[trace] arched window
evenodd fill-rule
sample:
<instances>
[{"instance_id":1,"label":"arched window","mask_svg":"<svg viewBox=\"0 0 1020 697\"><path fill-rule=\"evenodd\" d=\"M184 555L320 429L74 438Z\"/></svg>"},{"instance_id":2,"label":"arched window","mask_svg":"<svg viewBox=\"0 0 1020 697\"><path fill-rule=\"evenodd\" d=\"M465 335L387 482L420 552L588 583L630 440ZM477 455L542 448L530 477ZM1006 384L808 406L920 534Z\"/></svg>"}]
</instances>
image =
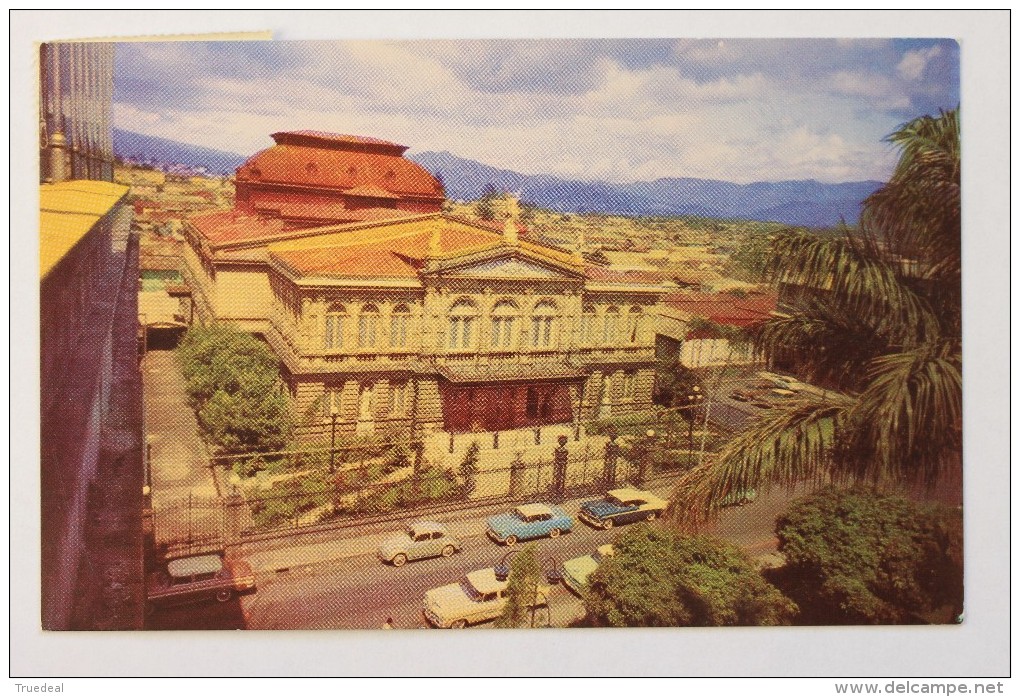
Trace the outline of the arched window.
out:
<instances>
[{"instance_id":1,"label":"arched window","mask_svg":"<svg viewBox=\"0 0 1020 697\"><path fill-rule=\"evenodd\" d=\"M619 310L615 307L609 307L603 319L602 343L605 345L615 345L617 342L617 338L619 322Z\"/></svg>"},{"instance_id":2,"label":"arched window","mask_svg":"<svg viewBox=\"0 0 1020 697\"><path fill-rule=\"evenodd\" d=\"M595 343L596 310L594 306L589 304L585 304L582 309L580 336L580 343L583 345L590 345Z\"/></svg>"},{"instance_id":3,"label":"arched window","mask_svg":"<svg viewBox=\"0 0 1020 697\"><path fill-rule=\"evenodd\" d=\"M331 350L339 349L343 347L343 337L344 323L347 313L343 305L338 304L334 304L330 306L325 315L324 344L324 349Z\"/></svg>"},{"instance_id":4,"label":"arched window","mask_svg":"<svg viewBox=\"0 0 1020 697\"><path fill-rule=\"evenodd\" d=\"M639 323L641 318L642 310L639 306L632 306L629 311L627 329L627 337L630 343L637 343L638 337L638 331Z\"/></svg>"},{"instance_id":5,"label":"arched window","mask_svg":"<svg viewBox=\"0 0 1020 697\"><path fill-rule=\"evenodd\" d=\"M341 405L342 385L326 385L324 391L321 402L322 414L323 418L329 418L333 415L339 415L341 412Z\"/></svg>"},{"instance_id":6,"label":"arched window","mask_svg":"<svg viewBox=\"0 0 1020 697\"><path fill-rule=\"evenodd\" d=\"M378 308L372 304L367 304L362 309L359 315L358 328L358 346L361 348L372 348L376 346L378 330L379 314Z\"/></svg>"},{"instance_id":7,"label":"arched window","mask_svg":"<svg viewBox=\"0 0 1020 697\"><path fill-rule=\"evenodd\" d=\"M532 316L531 346L535 348L548 348L552 346L554 342L554 329L556 309L554 305L548 301L542 301L537 304Z\"/></svg>"},{"instance_id":8,"label":"arched window","mask_svg":"<svg viewBox=\"0 0 1020 697\"><path fill-rule=\"evenodd\" d=\"M449 313L449 328L447 340L448 347L452 349L468 349L473 347L475 340L475 333L478 311L475 305L470 300L461 299L452 306Z\"/></svg>"},{"instance_id":9,"label":"arched window","mask_svg":"<svg viewBox=\"0 0 1020 697\"><path fill-rule=\"evenodd\" d=\"M399 304L392 310L390 318L390 325L389 342L391 347L398 348L405 348L407 344L408 330L410 318L410 311L407 305L403 304Z\"/></svg>"},{"instance_id":10,"label":"arched window","mask_svg":"<svg viewBox=\"0 0 1020 697\"><path fill-rule=\"evenodd\" d=\"M514 347L516 342L514 337L514 333L518 309L511 301L503 300L495 305L492 311L490 344L492 348L510 349Z\"/></svg>"},{"instance_id":11,"label":"arched window","mask_svg":"<svg viewBox=\"0 0 1020 697\"><path fill-rule=\"evenodd\" d=\"M361 385L359 393L358 417L359 421L368 421L374 419L374 383L369 382Z\"/></svg>"},{"instance_id":12,"label":"arched window","mask_svg":"<svg viewBox=\"0 0 1020 697\"><path fill-rule=\"evenodd\" d=\"M636 373L629 371L623 373L622 386L622 397L625 399L633 399L635 395L636 379Z\"/></svg>"},{"instance_id":13,"label":"arched window","mask_svg":"<svg viewBox=\"0 0 1020 697\"><path fill-rule=\"evenodd\" d=\"M390 413L395 416L399 416L406 415L408 410L410 388L410 383L406 381L402 382L395 382L391 383Z\"/></svg>"}]
</instances>

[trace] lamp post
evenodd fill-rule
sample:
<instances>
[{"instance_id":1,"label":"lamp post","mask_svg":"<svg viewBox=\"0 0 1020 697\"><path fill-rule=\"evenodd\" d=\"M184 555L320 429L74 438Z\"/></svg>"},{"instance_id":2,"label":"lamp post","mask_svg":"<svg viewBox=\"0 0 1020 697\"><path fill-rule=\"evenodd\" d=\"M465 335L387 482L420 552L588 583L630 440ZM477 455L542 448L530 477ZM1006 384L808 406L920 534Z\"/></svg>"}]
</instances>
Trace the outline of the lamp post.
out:
<instances>
[{"instance_id":1,"label":"lamp post","mask_svg":"<svg viewBox=\"0 0 1020 697\"><path fill-rule=\"evenodd\" d=\"M643 483L652 460L653 446L654 440L656 433L653 429L646 430L646 439L644 452L639 460L638 465L639 466L637 480L638 485Z\"/></svg>"},{"instance_id":2,"label":"lamp post","mask_svg":"<svg viewBox=\"0 0 1020 697\"><path fill-rule=\"evenodd\" d=\"M547 582L554 586L558 585L562 580L562 575L559 570L559 562L551 556L543 557L537 557L540 569L544 574ZM502 583L508 581L511 570L511 560L522 550L511 550L504 555L494 569L496 580ZM539 579L536 577L532 590L531 617L531 628L535 628L535 615L539 592ZM551 626L551 611L548 607L548 598L546 598L547 611L549 612L549 626Z\"/></svg>"},{"instance_id":3,"label":"lamp post","mask_svg":"<svg viewBox=\"0 0 1020 697\"><path fill-rule=\"evenodd\" d=\"M335 448L336 426L337 418L338 414L335 405L333 405L330 412L331 422L331 436L330 459L330 463L329 470L331 474L335 474Z\"/></svg>"},{"instance_id":4,"label":"lamp post","mask_svg":"<svg viewBox=\"0 0 1020 697\"><path fill-rule=\"evenodd\" d=\"M574 441L576 442L580 440L581 430L581 424L584 401L585 381L582 380L579 386L579 390L578 407L574 432Z\"/></svg>"},{"instance_id":5,"label":"lamp post","mask_svg":"<svg viewBox=\"0 0 1020 697\"><path fill-rule=\"evenodd\" d=\"M688 403L686 407L688 410L689 432L689 457L693 457L694 448L693 441L693 428L696 411L697 406L703 401L704 397L698 385L694 385L691 391L687 396Z\"/></svg>"}]
</instances>

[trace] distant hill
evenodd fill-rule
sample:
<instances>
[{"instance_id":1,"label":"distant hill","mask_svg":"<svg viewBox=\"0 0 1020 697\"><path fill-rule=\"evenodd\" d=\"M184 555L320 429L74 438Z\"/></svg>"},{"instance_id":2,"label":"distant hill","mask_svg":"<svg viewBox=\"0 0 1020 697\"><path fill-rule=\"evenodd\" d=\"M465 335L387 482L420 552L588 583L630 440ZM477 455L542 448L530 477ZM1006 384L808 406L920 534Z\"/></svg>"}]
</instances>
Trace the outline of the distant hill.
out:
<instances>
[{"instance_id":1,"label":"distant hill","mask_svg":"<svg viewBox=\"0 0 1020 697\"><path fill-rule=\"evenodd\" d=\"M883 184L877 181L867 181L827 184L811 180L749 183L741 185L723 181L688 178L668 178L622 185L564 179L548 175L527 175L462 158L445 151L416 153L408 156L442 180L448 197L457 200L477 200L489 186L519 194L522 200L536 206L562 212L676 216L687 215L712 218L736 218L811 227L829 227L843 221L854 225L859 218L861 201Z\"/></svg>"},{"instance_id":2,"label":"distant hill","mask_svg":"<svg viewBox=\"0 0 1020 697\"><path fill-rule=\"evenodd\" d=\"M811 227L829 227L844 221L854 225L858 220L861 201L883 184L876 181L867 181L827 184L811 180L751 183L742 185L723 181L688 178L667 178L621 185L604 182L571 180L544 174L532 175L497 168L443 151L414 153L407 156L443 181L447 197L461 201L478 200L490 185L498 190L518 193L523 200L533 205L563 213L602 213L635 216L694 216L710 218L733 218ZM245 155L196 146L114 128L113 133L114 154L119 157L148 163L203 168L211 174L230 175L249 158Z\"/></svg>"},{"instance_id":3,"label":"distant hill","mask_svg":"<svg viewBox=\"0 0 1020 697\"><path fill-rule=\"evenodd\" d=\"M115 128L112 133L114 154L119 158L152 164L175 165L183 165L194 168L205 168L210 174L223 175L233 174L238 167L246 161L249 157L234 153L186 144L171 140L136 133Z\"/></svg>"}]
</instances>

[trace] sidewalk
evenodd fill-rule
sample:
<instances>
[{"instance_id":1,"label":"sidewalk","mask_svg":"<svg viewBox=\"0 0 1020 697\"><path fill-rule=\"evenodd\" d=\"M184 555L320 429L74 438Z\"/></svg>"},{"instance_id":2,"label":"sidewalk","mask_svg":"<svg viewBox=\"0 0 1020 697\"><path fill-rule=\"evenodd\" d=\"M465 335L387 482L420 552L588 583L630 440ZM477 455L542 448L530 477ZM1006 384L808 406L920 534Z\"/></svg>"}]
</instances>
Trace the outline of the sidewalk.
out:
<instances>
[{"instance_id":1,"label":"sidewalk","mask_svg":"<svg viewBox=\"0 0 1020 697\"><path fill-rule=\"evenodd\" d=\"M188 405L183 378L172 351L151 350L147 353L142 363L146 433L150 454L152 509L157 511L182 508L195 500L207 501L219 497L194 413ZM212 525L219 533L220 520L217 514L215 521L206 519L200 514L197 519L193 517L186 523L191 533ZM164 525L156 527L156 545L177 534L176 526Z\"/></svg>"}]
</instances>

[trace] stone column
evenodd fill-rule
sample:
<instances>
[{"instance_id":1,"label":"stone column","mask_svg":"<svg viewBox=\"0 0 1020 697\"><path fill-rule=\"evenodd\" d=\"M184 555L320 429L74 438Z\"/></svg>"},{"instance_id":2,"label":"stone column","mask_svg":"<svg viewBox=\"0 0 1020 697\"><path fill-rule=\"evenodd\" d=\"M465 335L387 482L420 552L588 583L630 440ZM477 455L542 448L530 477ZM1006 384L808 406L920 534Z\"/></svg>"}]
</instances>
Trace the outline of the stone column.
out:
<instances>
[{"instance_id":1,"label":"stone column","mask_svg":"<svg viewBox=\"0 0 1020 697\"><path fill-rule=\"evenodd\" d=\"M610 433L609 441L606 444L604 458L604 472L603 476L605 483L606 489L610 489L615 485L616 479L616 468L617 462L620 452L620 446L616 443L617 435L614 431Z\"/></svg>"}]
</instances>

